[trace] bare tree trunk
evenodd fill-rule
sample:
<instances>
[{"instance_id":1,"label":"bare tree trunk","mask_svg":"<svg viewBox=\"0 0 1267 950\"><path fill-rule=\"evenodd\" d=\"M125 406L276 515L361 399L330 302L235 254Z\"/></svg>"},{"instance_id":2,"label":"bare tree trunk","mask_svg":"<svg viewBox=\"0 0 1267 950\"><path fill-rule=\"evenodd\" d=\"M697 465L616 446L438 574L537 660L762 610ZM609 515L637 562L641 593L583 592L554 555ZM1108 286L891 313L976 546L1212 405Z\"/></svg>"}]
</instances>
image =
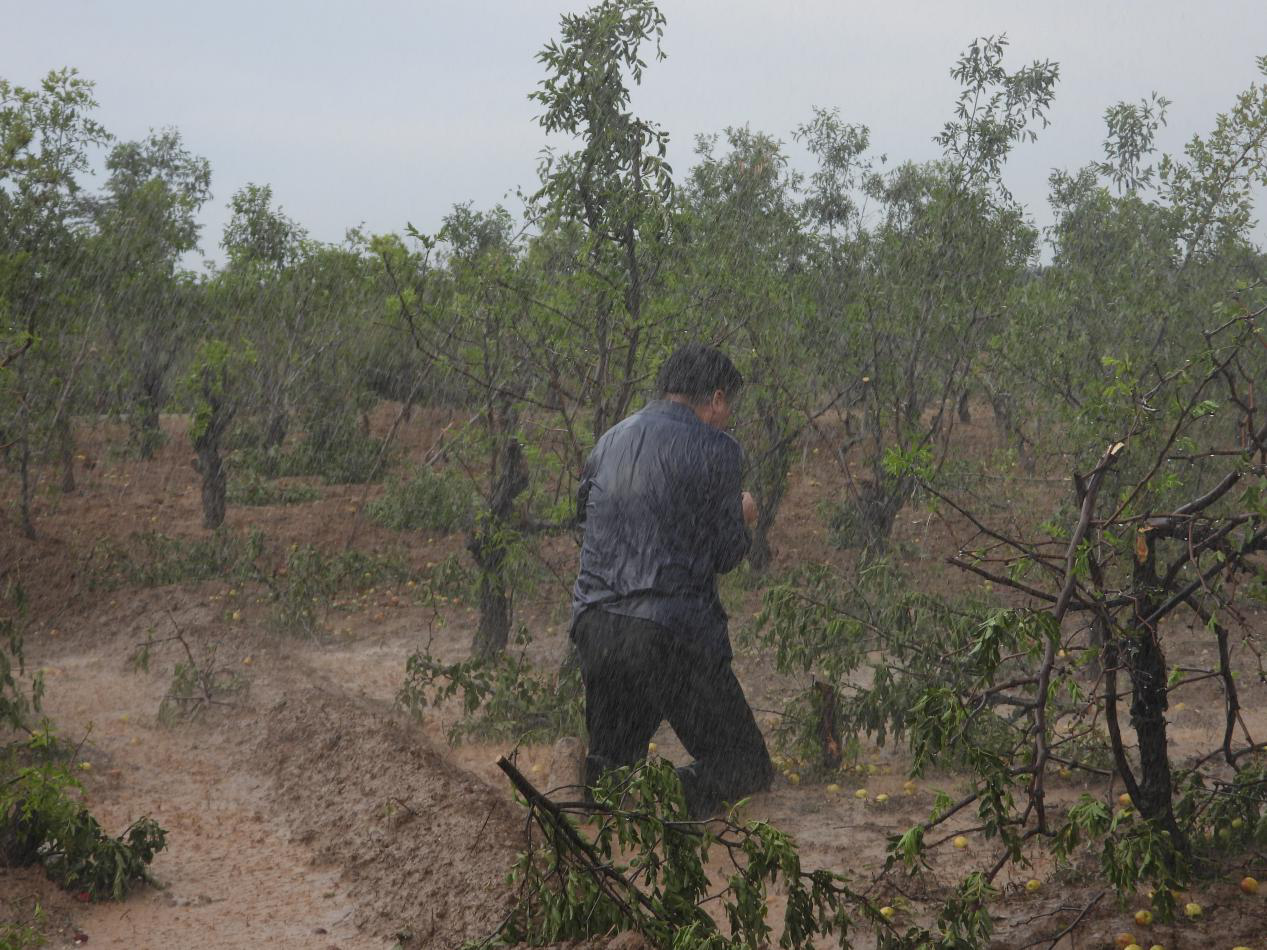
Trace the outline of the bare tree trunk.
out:
<instances>
[{"instance_id":1,"label":"bare tree trunk","mask_svg":"<svg viewBox=\"0 0 1267 950\"><path fill-rule=\"evenodd\" d=\"M222 525L226 514L227 479L218 445L205 445L198 448L194 468L202 475L201 494L203 513L203 527L213 530Z\"/></svg>"},{"instance_id":2,"label":"bare tree trunk","mask_svg":"<svg viewBox=\"0 0 1267 950\"><path fill-rule=\"evenodd\" d=\"M284 442L289 430L289 416L284 405L277 399L270 408L263 438L263 448L266 450L281 446Z\"/></svg>"},{"instance_id":3,"label":"bare tree trunk","mask_svg":"<svg viewBox=\"0 0 1267 950\"><path fill-rule=\"evenodd\" d=\"M1146 620L1159 606L1159 585L1155 567L1154 544L1149 533L1140 531L1138 535L1132 588L1137 597L1134 618L1123 639L1121 654L1132 681L1131 724L1137 734L1141 776L1138 785L1138 795L1133 795L1135 806L1144 817L1157 822L1170 833L1177 849L1186 853L1187 842L1175 819L1172 804L1173 783L1168 751L1165 714L1168 704L1165 660L1155 623L1151 624Z\"/></svg>"},{"instance_id":4,"label":"bare tree trunk","mask_svg":"<svg viewBox=\"0 0 1267 950\"><path fill-rule=\"evenodd\" d=\"M33 489L30 467L31 456L30 449L29 435L25 430L20 440L20 448L19 461L21 485L20 490L20 518L21 526L24 536L32 541L38 538L33 522L31 507L31 497ZM23 424L25 429L25 419Z\"/></svg>"},{"instance_id":5,"label":"bare tree trunk","mask_svg":"<svg viewBox=\"0 0 1267 950\"><path fill-rule=\"evenodd\" d=\"M60 461L62 469L61 490L63 494L71 494L77 489L74 468L74 439L70 419L63 414L63 418L59 419L57 427L58 431Z\"/></svg>"},{"instance_id":6,"label":"bare tree trunk","mask_svg":"<svg viewBox=\"0 0 1267 950\"><path fill-rule=\"evenodd\" d=\"M215 530L223 524L226 512L227 478L223 464L221 444L236 410L223 394L228 387L225 370L208 368L203 370L202 395L207 404L203 427L193 439L196 456L193 465L202 477L201 494L205 528ZM219 372L219 380L214 377Z\"/></svg>"},{"instance_id":7,"label":"bare tree trunk","mask_svg":"<svg viewBox=\"0 0 1267 950\"><path fill-rule=\"evenodd\" d=\"M480 620L472 645L472 656L490 660L505 651L511 627L511 600L504 572L506 557L505 533L512 514L515 500L528 485L528 476L521 445L512 433L513 425L498 425L499 430L504 433L497 457L489 510L483 524L472 535L468 545L480 572Z\"/></svg>"},{"instance_id":8,"label":"bare tree trunk","mask_svg":"<svg viewBox=\"0 0 1267 950\"><path fill-rule=\"evenodd\" d=\"M752 543L747 557L751 569L759 573L766 571L772 562L773 553L769 540L769 533L773 526L787 489L792 440L786 418L778 412L777 407L764 401L758 407L767 447L754 466L752 472L752 491L758 507L758 517L752 529Z\"/></svg>"}]
</instances>

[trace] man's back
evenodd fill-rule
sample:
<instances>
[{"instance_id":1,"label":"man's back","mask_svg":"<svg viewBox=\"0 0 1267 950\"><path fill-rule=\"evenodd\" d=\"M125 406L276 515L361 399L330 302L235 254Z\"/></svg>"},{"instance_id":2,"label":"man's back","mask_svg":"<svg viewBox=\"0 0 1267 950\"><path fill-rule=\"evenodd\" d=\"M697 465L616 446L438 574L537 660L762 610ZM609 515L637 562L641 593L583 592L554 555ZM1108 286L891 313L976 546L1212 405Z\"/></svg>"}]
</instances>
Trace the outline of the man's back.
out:
<instances>
[{"instance_id":1,"label":"man's back","mask_svg":"<svg viewBox=\"0 0 1267 950\"><path fill-rule=\"evenodd\" d=\"M732 569L745 555L749 542L740 500L741 449L731 436L700 421L690 407L670 400L657 400L612 428L599 440L586 465L579 494L580 515L585 532L573 601L574 618L590 608L653 621L699 648L729 656L726 616L717 597L715 575Z\"/></svg>"}]
</instances>

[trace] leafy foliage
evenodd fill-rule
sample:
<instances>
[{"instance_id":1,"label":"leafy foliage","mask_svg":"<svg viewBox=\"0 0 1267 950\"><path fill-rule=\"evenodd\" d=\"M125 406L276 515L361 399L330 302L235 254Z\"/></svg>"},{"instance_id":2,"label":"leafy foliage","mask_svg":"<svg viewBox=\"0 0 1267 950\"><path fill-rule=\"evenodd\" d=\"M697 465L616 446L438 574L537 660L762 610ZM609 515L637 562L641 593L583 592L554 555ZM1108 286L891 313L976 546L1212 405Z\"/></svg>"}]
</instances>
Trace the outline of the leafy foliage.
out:
<instances>
[{"instance_id":1,"label":"leafy foliage","mask_svg":"<svg viewBox=\"0 0 1267 950\"><path fill-rule=\"evenodd\" d=\"M466 479L429 468L415 468L400 477L390 478L383 494L369 504L367 512L371 520L385 527L400 531L410 530L446 534L467 526L472 518L472 491Z\"/></svg>"},{"instance_id":2,"label":"leafy foliage","mask_svg":"<svg viewBox=\"0 0 1267 950\"><path fill-rule=\"evenodd\" d=\"M254 576L257 571L256 562L263 550L264 538L262 532L252 531L244 535L224 529L200 538L180 538L153 531L137 532L120 541L104 539L95 545L89 556L87 570L89 589L111 590L126 586L152 587L217 579L240 580Z\"/></svg>"},{"instance_id":3,"label":"leafy foliage","mask_svg":"<svg viewBox=\"0 0 1267 950\"><path fill-rule=\"evenodd\" d=\"M150 881L148 866L157 852L166 846L166 832L150 818L139 818L117 837L107 836L98 822L72 794L82 787L62 762L43 759L53 741L47 733L35 733L25 750L7 749L0 774L7 778L0 787L0 853L6 863L20 866L35 863L41 864L51 880L64 888L94 899L122 900L133 885ZM36 757L34 764L22 764L17 760L23 751Z\"/></svg>"},{"instance_id":4,"label":"leafy foliage","mask_svg":"<svg viewBox=\"0 0 1267 950\"><path fill-rule=\"evenodd\" d=\"M0 866L42 865L51 880L63 887L91 898L122 899L133 884L149 880L148 866L156 853L165 846L165 831L151 819L141 817L116 838L106 835L97 820L76 797L83 787L71 772L65 748L46 727L32 730L28 717L38 709L43 682L37 677L28 696L13 674L22 670L22 641L10 624L8 642L0 644L0 710L6 730L26 733L30 738L0 747ZM13 922L0 929L0 938L15 947L38 946L38 932L25 925Z\"/></svg>"},{"instance_id":5,"label":"leafy foliage","mask_svg":"<svg viewBox=\"0 0 1267 950\"><path fill-rule=\"evenodd\" d=\"M329 552L313 545L292 545L288 551L284 566L270 575L260 575L259 579L269 588L272 601L272 620L281 631L311 636L321 631L324 614L334 596L342 590L363 590L390 582L399 583L410 579L411 571L402 559L389 555L371 554L355 550Z\"/></svg>"},{"instance_id":6,"label":"leafy foliage","mask_svg":"<svg viewBox=\"0 0 1267 950\"><path fill-rule=\"evenodd\" d=\"M871 926L882 950L961 950L982 945L992 930L984 905L992 889L972 878L954 894L932 930L914 925L900 931L844 874L825 870L805 871L793 840L765 821L741 821L742 802L726 817L703 823L687 821L681 786L671 765L658 759L637 767L610 772L594 790L593 806L559 806L544 798L506 762L501 763L529 810L535 833L513 869L512 880L519 885L519 902L501 931L503 938L537 945L625 930L638 931L654 945L689 950L721 950L768 946L776 931L768 919L768 894L775 886L787 895L778 946L791 949L817 946L820 937L833 936L846 949L862 921ZM714 887L705 869L713 849L725 850L729 868L723 887ZM726 936L705 907L715 901L730 933ZM584 830L574 822L572 814L591 818Z\"/></svg>"},{"instance_id":7,"label":"leafy foliage","mask_svg":"<svg viewBox=\"0 0 1267 950\"><path fill-rule=\"evenodd\" d=\"M542 742L583 733L583 696L579 674L575 666L552 674L537 671L521 657L504 653L490 659L476 658L448 664L436 660L426 649L412 654L407 660L405 681L397 696L397 702L415 716L460 694L463 714L446 732L451 745L470 740L513 739L518 742Z\"/></svg>"}]
</instances>

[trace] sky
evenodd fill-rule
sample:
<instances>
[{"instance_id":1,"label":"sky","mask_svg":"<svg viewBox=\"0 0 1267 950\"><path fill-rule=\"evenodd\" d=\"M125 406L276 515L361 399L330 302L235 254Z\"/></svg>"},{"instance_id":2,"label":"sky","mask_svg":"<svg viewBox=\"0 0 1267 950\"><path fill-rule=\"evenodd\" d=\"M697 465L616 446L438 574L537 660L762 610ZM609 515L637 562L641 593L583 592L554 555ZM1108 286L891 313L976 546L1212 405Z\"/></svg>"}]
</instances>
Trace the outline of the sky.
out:
<instances>
[{"instance_id":1,"label":"sky","mask_svg":"<svg viewBox=\"0 0 1267 950\"><path fill-rule=\"evenodd\" d=\"M557 33L560 13L586 10L590 0L364 0L356 4L302 0L220 0L212 5L149 0L0 0L0 77L31 86L51 69L70 65L96 84L99 120L120 140L142 139L152 129L176 126L190 149L212 163L213 197L201 212L203 251L215 261L231 195L247 183L268 184L285 212L321 241L338 242L353 225L374 233L402 231L407 223L432 232L455 203L519 208L516 190L533 191L545 137L528 96L545 74L534 55ZM869 126L873 152L897 161L935 159L940 153L932 138L952 115L957 89L949 70L974 37L1007 33L1009 69L1038 60L1056 60L1061 76L1047 129L1012 155L1004 179L1038 224L1047 224L1047 178L1053 168L1075 169L1101 156L1106 106L1158 92L1174 101L1158 145L1176 153L1193 134L1206 132L1248 84L1261 79L1254 58L1267 53L1267 10L1261 0L1074 0L1040 4L1019 0L889 0L663 0L665 62L651 62L634 99L634 110L671 133L670 160L680 181L692 163L695 137L745 125L785 141L796 168L812 169L791 133L818 107L836 107L845 121Z\"/></svg>"}]
</instances>

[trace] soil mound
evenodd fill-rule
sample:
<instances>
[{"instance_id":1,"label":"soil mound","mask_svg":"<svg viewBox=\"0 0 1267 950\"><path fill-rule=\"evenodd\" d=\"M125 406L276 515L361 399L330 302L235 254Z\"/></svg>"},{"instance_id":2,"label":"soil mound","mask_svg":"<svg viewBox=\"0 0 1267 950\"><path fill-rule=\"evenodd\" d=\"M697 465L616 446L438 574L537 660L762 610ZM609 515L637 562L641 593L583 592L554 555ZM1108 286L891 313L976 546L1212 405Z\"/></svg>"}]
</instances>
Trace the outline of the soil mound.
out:
<instances>
[{"instance_id":1,"label":"soil mound","mask_svg":"<svg viewBox=\"0 0 1267 950\"><path fill-rule=\"evenodd\" d=\"M417 727L366 702L311 687L283 698L265 716L253 755L256 767L274 778L279 809L294 836L314 850L318 858L343 868L343 881L355 906L355 924L371 933L421 947L449 947L491 934L509 911L511 894L505 875L524 839L523 819L512 802L479 779L447 762Z\"/></svg>"}]
</instances>

